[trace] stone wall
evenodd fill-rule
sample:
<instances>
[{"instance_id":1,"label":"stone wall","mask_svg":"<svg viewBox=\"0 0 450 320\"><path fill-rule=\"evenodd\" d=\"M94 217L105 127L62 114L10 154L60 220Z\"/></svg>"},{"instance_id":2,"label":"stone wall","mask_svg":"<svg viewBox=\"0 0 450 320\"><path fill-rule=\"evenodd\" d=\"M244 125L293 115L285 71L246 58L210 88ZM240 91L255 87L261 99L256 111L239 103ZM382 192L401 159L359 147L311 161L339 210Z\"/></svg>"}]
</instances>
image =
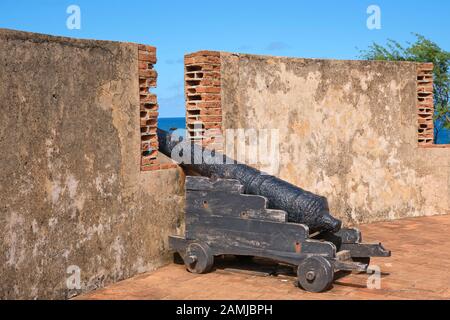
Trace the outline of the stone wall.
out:
<instances>
[{"instance_id":1,"label":"stone wall","mask_svg":"<svg viewBox=\"0 0 450 320\"><path fill-rule=\"evenodd\" d=\"M66 298L79 293L95 289L136 274L154 269L169 261L167 235L179 232L182 225L183 192L184 176L182 171L159 154L160 167L172 167L168 170L141 172L140 88L137 44L67 39L0 29L0 232L2 236L0 243L0 299L21 299ZM78 270L82 288L76 289Z\"/></svg>"},{"instance_id":2,"label":"stone wall","mask_svg":"<svg viewBox=\"0 0 450 320\"><path fill-rule=\"evenodd\" d=\"M420 100L417 95L423 92L420 81L423 68L429 66L406 62L350 61L288 58L225 53L220 53L222 131L229 129L274 129L279 131L279 153L280 167L277 175L287 181L328 198L333 215L343 219L347 225L407 217L450 213L450 148L439 148L430 144L429 135L423 141L420 133L429 134L429 113L427 108L420 124L427 124L426 130L419 130ZM419 147L419 142L428 146L428 148Z\"/></svg>"}]
</instances>

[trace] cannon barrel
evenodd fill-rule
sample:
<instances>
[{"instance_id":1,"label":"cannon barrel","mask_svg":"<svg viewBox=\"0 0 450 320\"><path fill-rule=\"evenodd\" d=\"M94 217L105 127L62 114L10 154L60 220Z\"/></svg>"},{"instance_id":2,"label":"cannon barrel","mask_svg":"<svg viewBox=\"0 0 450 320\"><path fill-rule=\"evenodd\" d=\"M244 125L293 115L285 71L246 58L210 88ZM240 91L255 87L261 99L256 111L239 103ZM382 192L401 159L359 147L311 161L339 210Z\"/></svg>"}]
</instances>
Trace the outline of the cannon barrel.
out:
<instances>
[{"instance_id":1,"label":"cannon barrel","mask_svg":"<svg viewBox=\"0 0 450 320\"><path fill-rule=\"evenodd\" d=\"M158 129L159 146L159 150L166 155L173 158L171 154L175 153L178 157L184 160L179 164L198 173L203 176L239 180L244 187L245 193L262 196L268 199L269 208L283 210L287 212L289 222L299 223L307 225L311 232L336 232L340 230L342 224L341 221L331 216L326 198L309 192L276 177L265 174L258 170L247 165L239 163L218 152L205 152L205 148L195 143L186 140L181 137L175 137L168 132Z\"/></svg>"}]
</instances>

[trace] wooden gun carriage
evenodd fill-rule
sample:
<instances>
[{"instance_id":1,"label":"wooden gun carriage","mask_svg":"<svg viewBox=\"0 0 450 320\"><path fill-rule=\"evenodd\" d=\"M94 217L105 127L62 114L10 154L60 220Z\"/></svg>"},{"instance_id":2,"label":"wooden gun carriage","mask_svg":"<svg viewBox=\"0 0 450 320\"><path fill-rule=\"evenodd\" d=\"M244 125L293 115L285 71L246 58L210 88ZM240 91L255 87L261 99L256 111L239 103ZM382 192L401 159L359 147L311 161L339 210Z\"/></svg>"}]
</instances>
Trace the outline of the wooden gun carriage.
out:
<instances>
[{"instance_id":1,"label":"wooden gun carriage","mask_svg":"<svg viewBox=\"0 0 450 320\"><path fill-rule=\"evenodd\" d=\"M187 176L186 181L186 228L184 237L170 236L169 243L171 249L179 253L189 271L195 273L206 273L212 269L215 256L224 255L253 256L270 259L296 267L299 285L305 290L313 292L322 292L329 288L333 282L335 271L340 270L366 272L371 257L390 257L390 251L385 250L381 244L363 244L360 231L354 228L342 229L336 233L324 232L311 234L307 225L288 222L286 211L267 209L267 199L263 196L243 194L244 189L238 180L226 179L214 179L198 176Z\"/></svg>"}]
</instances>

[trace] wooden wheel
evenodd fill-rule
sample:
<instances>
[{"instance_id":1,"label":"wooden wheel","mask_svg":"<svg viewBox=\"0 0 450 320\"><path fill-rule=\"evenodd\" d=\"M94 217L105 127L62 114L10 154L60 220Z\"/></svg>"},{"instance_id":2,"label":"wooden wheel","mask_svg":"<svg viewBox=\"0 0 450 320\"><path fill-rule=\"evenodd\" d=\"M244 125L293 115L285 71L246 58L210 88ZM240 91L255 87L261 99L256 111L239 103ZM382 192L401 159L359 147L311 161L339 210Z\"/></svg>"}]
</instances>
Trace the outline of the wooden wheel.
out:
<instances>
[{"instance_id":1,"label":"wooden wheel","mask_svg":"<svg viewBox=\"0 0 450 320\"><path fill-rule=\"evenodd\" d=\"M305 259L299 266L297 272L299 285L305 290L311 292L322 292L328 289L331 285L333 281L334 277L334 272L333 268L331 264L328 260L320 256L316 256Z\"/></svg>"},{"instance_id":2,"label":"wooden wheel","mask_svg":"<svg viewBox=\"0 0 450 320\"><path fill-rule=\"evenodd\" d=\"M210 247L206 244L198 242L195 242L188 245L186 252L185 259L184 257L184 262L188 271L194 273L200 274L209 272L214 264L214 257L212 254Z\"/></svg>"}]
</instances>

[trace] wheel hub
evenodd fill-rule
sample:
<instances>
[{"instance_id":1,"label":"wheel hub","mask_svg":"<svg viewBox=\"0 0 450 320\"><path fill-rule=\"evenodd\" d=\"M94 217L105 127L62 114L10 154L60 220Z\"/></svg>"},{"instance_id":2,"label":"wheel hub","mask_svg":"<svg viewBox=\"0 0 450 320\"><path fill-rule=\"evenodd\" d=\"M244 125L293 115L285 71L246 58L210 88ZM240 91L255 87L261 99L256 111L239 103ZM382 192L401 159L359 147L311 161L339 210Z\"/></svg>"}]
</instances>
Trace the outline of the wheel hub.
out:
<instances>
[{"instance_id":1,"label":"wheel hub","mask_svg":"<svg viewBox=\"0 0 450 320\"><path fill-rule=\"evenodd\" d=\"M199 274L208 272L212 267L214 262L214 258L212 254L211 250L207 244L198 242L194 242L188 245L184 259L184 262L187 268L190 272Z\"/></svg>"},{"instance_id":2,"label":"wheel hub","mask_svg":"<svg viewBox=\"0 0 450 320\"><path fill-rule=\"evenodd\" d=\"M315 271L308 271L306 274L306 279L310 281L313 281L314 280L316 276L314 272Z\"/></svg>"},{"instance_id":3,"label":"wheel hub","mask_svg":"<svg viewBox=\"0 0 450 320\"><path fill-rule=\"evenodd\" d=\"M297 273L300 286L304 289L311 292L321 292L327 289L331 286L333 280L334 272L333 267L330 262L325 257L319 256L315 256L305 259L298 267L298 271Z\"/></svg>"}]
</instances>

